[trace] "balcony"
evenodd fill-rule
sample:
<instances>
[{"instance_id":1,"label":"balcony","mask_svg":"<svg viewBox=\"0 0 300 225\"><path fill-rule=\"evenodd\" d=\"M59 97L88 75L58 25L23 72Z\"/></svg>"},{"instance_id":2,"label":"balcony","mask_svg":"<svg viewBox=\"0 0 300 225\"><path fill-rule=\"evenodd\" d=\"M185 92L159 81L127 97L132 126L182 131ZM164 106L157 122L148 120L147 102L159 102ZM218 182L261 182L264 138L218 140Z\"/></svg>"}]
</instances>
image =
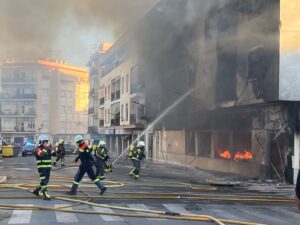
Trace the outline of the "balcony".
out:
<instances>
[{"instance_id":1,"label":"balcony","mask_svg":"<svg viewBox=\"0 0 300 225\"><path fill-rule=\"evenodd\" d=\"M144 93L145 88L144 85L139 84L135 83L131 83L130 88L130 94L140 93Z\"/></svg>"},{"instance_id":2,"label":"balcony","mask_svg":"<svg viewBox=\"0 0 300 225\"><path fill-rule=\"evenodd\" d=\"M120 126L120 119L118 118L114 118L116 119L111 119L111 126Z\"/></svg>"},{"instance_id":3,"label":"balcony","mask_svg":"<svg viewBox=\"0 0 300 225\"><path fill-rule=\"evenodd\" d=\"M105 98L100 98L99 101L99 106L103 106L105 102Z\"/></svg>"},{"instance_id":4,"label":"balcony","mask_svg":"<svg viewBox=\"0 0 300 225\"><path fill-rule=\"evenodd\" d=\"M11 84L34 84L36 83L36 79L31 79L19 77L18 78L9 76L3 76L1 80L2 84L6 84L4 85Z\"/></svg>"},{"instance_id":5,"label":"balcony","mask_svg":"<svg viewBox=\"0 0 300 225\"><path fill-rule=\"evenodd\" d=\"M25 129L24 127L20 127L10 128L4 127L6 128L0 128L1 133L2 132L13 133L33 133L37 131L34 129Z\"/></svg>"},{"instance_id":6,"label":"balcony","mask_svg":"<svg viewBox=\"0 0 300 225\"><path fill-rule=\"evenodd\" d=\"M0 116L5 117L5 116L10 117L35 117L36 115L36 113L34 112L32 112L28 113L30 112L24 113L16 112L12 112L4 111L6 112L0 111Z\"/></svg>"},{"instance_id":7,"label":"balcony","mask_svg":"<svg viewBox=\"0 0 300 225\"><path fill-rule=\"evenodd\" d=\"M88 133L97 133L97 127L93 126L89 127L88 128Z\"/></svg>"},{"instance_id":8,"label":"balcony","mask_svg":"<svg viewBox=\"0 0 300 225\"><path fill-rule=\"evenodd\" d=\"M35 100L37 99L37 95L35 94L19 94L11 95L7 94L4 94L0 95L0 100Z\"/></svg>"},{"instance_id":9,"label":"balcony","mask_svg":"<svg viewBox=\"0 0 300 225\"><path fill-rule=\"evenodd\" d=\"M95 112L94 107L92 107L88 109L88 114L93 114Z\"/></svg>"},{"instance_id":10,"label":"balcony","mask_svg":"<svg viewBox=\"0 0 300 225\"><path fill-rule=\"evenodd\" d=\"M130 125L145 125L147 121L145 116L143 115L130 114Z\"/></svg>"}]
</instances>

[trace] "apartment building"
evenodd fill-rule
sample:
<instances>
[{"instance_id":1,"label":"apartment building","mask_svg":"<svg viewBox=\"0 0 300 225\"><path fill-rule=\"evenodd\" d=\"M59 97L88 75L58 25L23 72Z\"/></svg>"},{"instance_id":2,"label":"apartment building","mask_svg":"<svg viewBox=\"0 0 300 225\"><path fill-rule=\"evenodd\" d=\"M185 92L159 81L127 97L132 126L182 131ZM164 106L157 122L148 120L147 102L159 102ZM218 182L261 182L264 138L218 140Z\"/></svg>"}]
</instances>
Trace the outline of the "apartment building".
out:
<instances>
[{"instance_id":1,"label":"apartment building","mask_svg":"<svg viewBox=\"0 0 300 225\"><path fill-rule=\"evenodd\" d=\"M275 0L246 0L202 1L163 1L145 19L139 32L147 34L148 27L156 37L169 37L167 41L155 42L146 36L142 38L142 46L148 46L139 57L151 73L146 78L146 108L156 112L160 112L190 89L194 89L195 93L170 112L166 118L155 129L153 147L153 159L179 163L198 168L239 174L252 177L268 177L293 182L299 169L299 91L299 67L296 62L299 57L299 21L296 17L300 7L299 1ZM151 48L151 43L156 43L155 47ZM152 85L147 85L151 81Z\"/></svg>"},{"instance_id":2,"label":"apartment building","mask_svg":"<svg viewBox=\"0 0 300 225\"><path fill-rule=\"evenodd\" d=\"M3 62L1 69L1 85L0 106L1 112L0 119L1 123L0 129L1 139L7 143L11 143L22 144L27 141L36 141L39 134L47 134L50 138L54 142L61 138L71 143L75 134L87 134L87 118L88 96L89 84L87 71L85 69L68 65L62 62L43 60L17 63L15 62Z\"/></svg>"},{"instance_id":3,"label":"apartment building","mask_svg":"<svg viewBox=\"0 0 300 225\"><path fill-rule=\"evenodd\" d=\"M102 58L100 63L98 65L98 83L94 85L98 88L97 117L98 124L93 130L93 132L96 128L101 139L106 140L108 147L116 154L120 154L142 131L145 127L146 123L145 114L145 105L144 84L141 78L141 72L137 57L124 49L125 43L129 43L124 40L120 40L110 48ZM90 102L90 107L94 108L93 105Z\"/></svg>"}]
</instances>

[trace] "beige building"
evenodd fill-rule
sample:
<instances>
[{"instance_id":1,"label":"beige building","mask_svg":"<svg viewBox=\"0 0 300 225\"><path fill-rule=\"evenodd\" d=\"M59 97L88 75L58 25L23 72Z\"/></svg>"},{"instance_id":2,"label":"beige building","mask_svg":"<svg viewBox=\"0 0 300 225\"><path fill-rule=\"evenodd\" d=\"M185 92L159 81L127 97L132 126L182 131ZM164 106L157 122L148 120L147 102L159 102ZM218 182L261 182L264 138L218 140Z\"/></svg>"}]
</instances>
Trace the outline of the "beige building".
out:
<instances>
[{"instance_id":1,"label":"beige building","mask_svg":"<svg viewBox=\"0 0 300 225\"><path fill-rule=\"evenodd\" d=\"M36 141L39 134L47 134L50 138L54 142L61 138L65 139L68 142L72 142L73 138L76 134L87 134L87 118L88 96L89 84L87 72L84 68L69 66L62 62L58 62L39 60L38 61L22 63L9 62L3 63L1 70L0 121L1 121L0 128L1 139L7 143L15 143L22 144L27 141Z\"/></svg>"},{"instance_id":2,"label":"beige building","mask_svg":"<svg viewBox=\"0 0 300 225\"><path fill-rule=\"evenodd\" d=\"M143 87L143 83L138 78L140 74L138 62L136 55L132 54L129 54L121 60L119 57L119 45L114 45L103 57L101 62L99 65L98 82L94 85L97 89L98 96L97 109L97 121L100 121L93 130L99 134L99 139L106 140L108 146L114 154L119 154L128 147L131 141L138 137L139 133L145 128L145 97ZM93 118L92 115L89 119L89 124L93 124ZM94 107L93 106L90 102L90 107Z\"/></svg>"}]
</instances>

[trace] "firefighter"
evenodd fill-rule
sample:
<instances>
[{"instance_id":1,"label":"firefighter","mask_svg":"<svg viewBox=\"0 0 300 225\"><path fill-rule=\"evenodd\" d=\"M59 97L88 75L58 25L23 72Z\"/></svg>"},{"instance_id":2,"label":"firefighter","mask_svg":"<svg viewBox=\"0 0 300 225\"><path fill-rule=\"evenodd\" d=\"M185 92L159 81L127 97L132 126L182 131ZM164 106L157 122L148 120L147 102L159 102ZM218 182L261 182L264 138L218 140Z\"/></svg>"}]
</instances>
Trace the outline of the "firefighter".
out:
<instances>
[{"instance_id":1,"label":"firefighter","mask_svg":"<svg viewBox=\"0 0 300 225\"><path fill-rule=\"evenodd\" d=\"M38 196L39 196L41 191L43 195L43 199L46 200L50 200L51 198L47 191L47 186L50 178L51 164L52 164L51 157L52 151L49 147L48 144L49 138L45 135L41 135L39 138L39 142L38 146L37 146L34 154L36 158L37 168L38 172L40 176L40 184L32 193Z\"/></svg>"},{"instance_id":2,"label":"firefighter","mask_svg":"<svg viewBox=\"0 0 300 225\"><path fill-rule=\"evenodd\" d=\"M145 145L144 141L140 141L135 149L133 149L131 159L133 163L134 168L131 171L129 175L135 177L133 178L138 179L139 177L141 165L140 161L144 158L145 158L144 149L145 149Z\"/></svg>"},{"instance_id":3,"label":"firefighter","mask_svg":"<svg viewBox=\"0 0 300 225\"><path fill-rule=\"evenodd\" d=\"M96 176L99 177L100 180L102 180L106 179L104 175L104 170L107 169L106 161L108 160L109 156L108 157L108 152L106 147L106 143L104 141L100 141L98 147L95 152L96 162L95 161L96 169Z\"/></svg>"},{"instance_id":4,"label":"firefighter","mask_svg":"<svg viewBox=\"0 0 300 225\"><path fill-rule=\"evenodd\" d=\"M73 184L70 191L66 194L72 195L76 195L79 184L85 174L86 173L87 173L89 177L97 186L101 191L100 194L102 195L107 189L100 181L96 176L93 169L93 164L94 160L89 147L84 141L82 136L81 135L77 135L74 140L75 142L79 147L79 154L75 161L76 163L80 159L81 163L77 172L74 178Z\"/></svg>"},{"instance_id":5,"label":"firefighter","mask_svg":"<svg viewBox=\"0 0 300 225\"><path fill-rule=\"evenodd\" d=\"M128 156L131 160L133 153L134 149L134 145L132 143L129 147L129 151Z\"/></svg>"},{"instance_id":6,"label":"firefighter","mask_svg":"<svg viewBox=\"0 0 300 225\"><path fill-rule=\"evenodd\" d=\"M62 138L60 141L56 143L56 152L57 156L56 161L52 164L55 166L56 166L58 161L61 160L61 166L65 166L65 152L64 141Z\"/></svg>"}]
</instances>

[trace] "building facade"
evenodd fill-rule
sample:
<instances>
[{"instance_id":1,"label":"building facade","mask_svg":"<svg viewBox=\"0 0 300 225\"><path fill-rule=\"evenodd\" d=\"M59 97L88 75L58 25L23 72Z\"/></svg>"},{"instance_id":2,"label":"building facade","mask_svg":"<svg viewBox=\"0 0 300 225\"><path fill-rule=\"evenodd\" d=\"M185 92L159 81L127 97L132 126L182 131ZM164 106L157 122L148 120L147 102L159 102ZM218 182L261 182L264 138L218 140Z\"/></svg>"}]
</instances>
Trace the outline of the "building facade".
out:
<instances>
[{"instance_id":1,"label":"building facade","mask_svg":"<svg viewBox=\"0 0 300 225\"><path fill-rule=\"evenodd\" d=\"M102 67L102 74L99 83L99 116L103 128L98 131L111 143L120 143L116 139L116 128L129 125L127 119L131 113L132 102L137 102L139 106L143 106L144 122L145 127L161 114L175 101L192 89L194 93L168 112L164 118L153 125L153 132L142 138L148 141L148 153L154 160L181 164L198 168L238 174L250 177L268 177L293 182L299 170L300 145L299 132L299 97L298 87L300 83L298 62L300 46L300 24L297 14L300 8L298 1L278 0L235 0L213 1L199 0L192 1L178 0L166 0L158 3L140 22L132 34L126 34L117 42L107 54ZM118 94L126 80L127 72L131 83L137 73L137 85L142 91L142 97L135 100L130 98L134 95ZM115 144L112 149L120 149L119 144Z\"/></svg>"},{"instance_id":2,"label":"building facade","mask_svg":"<svg viewBox=\"0 0 300 225\"><path fill-rule=\"evenodd\" d=\"M1 109L1 125L0 129L1 139L8 144L13 143L21 145L28 141L34 142L40 134L45 134L49 135L50 139L55 142L61 138L65 139L68 142L72 142L74 134L87 134L87 118L88 96L89 84L87 72L82 68L70 66L62 62L57 62L42 60L24 63L4 62L1 68L1 95L0 99Z\"/></svg>"},{"instance_id":3,"label":"building facade","mask_svg":"<svg viewBox=\"0 0 300 225\"><path fill-rule=\"evenodd\" d=\"M269 177L292 182L299 169L299 110L297 86L299 81L299 68L294 61L299 55L299 20L294 16L300 6L297 1L273 0L262 1L258 0L240 1L226 1L171 1L162 3L148 17L141 29L141 34L151 27L151 32L160 37L172 36L167 43L158 44L152 49L148 47L139 56L153 73L144 77L149 78L154 82L151 88L157 95L146 94L146 109L150 105L158 105L150 108L158 112L167 107L167 99L176 101L175 91L183 94L193 88L195 93L174 110L157 126L154 134L153 153L154 159L182 164L199 168L239 174L252 177ZM152 41L146 38L141 39L144 47ZM172 7L174 15L183 14L175 18L167 13ZM190 18L189 22L182 22L183 18ZM197 14L190 8L197 10Z\"/></svg>"},{"instance_id":4,"label":"building facade","mask_svg":"<svg viewBox=\"0 0 300 225\"><path fill-rule=\"evenodd\" d=\"M98 126L92 130L96 129L101 139L106 141L108 147L112 152L113 154L118 155L124 151L134 139L136 139L145 127L145 107L144 88L142 83L139 79L140 70L139 69L138 61L135 55L123 49L126 43L124 40L120 41L116 44L103 56L98 66L98 83L94 85L96 86L98 95L97 103L97 116ZM92 104L89 105L93 108Z\"/></svg>"}]
</instances>

